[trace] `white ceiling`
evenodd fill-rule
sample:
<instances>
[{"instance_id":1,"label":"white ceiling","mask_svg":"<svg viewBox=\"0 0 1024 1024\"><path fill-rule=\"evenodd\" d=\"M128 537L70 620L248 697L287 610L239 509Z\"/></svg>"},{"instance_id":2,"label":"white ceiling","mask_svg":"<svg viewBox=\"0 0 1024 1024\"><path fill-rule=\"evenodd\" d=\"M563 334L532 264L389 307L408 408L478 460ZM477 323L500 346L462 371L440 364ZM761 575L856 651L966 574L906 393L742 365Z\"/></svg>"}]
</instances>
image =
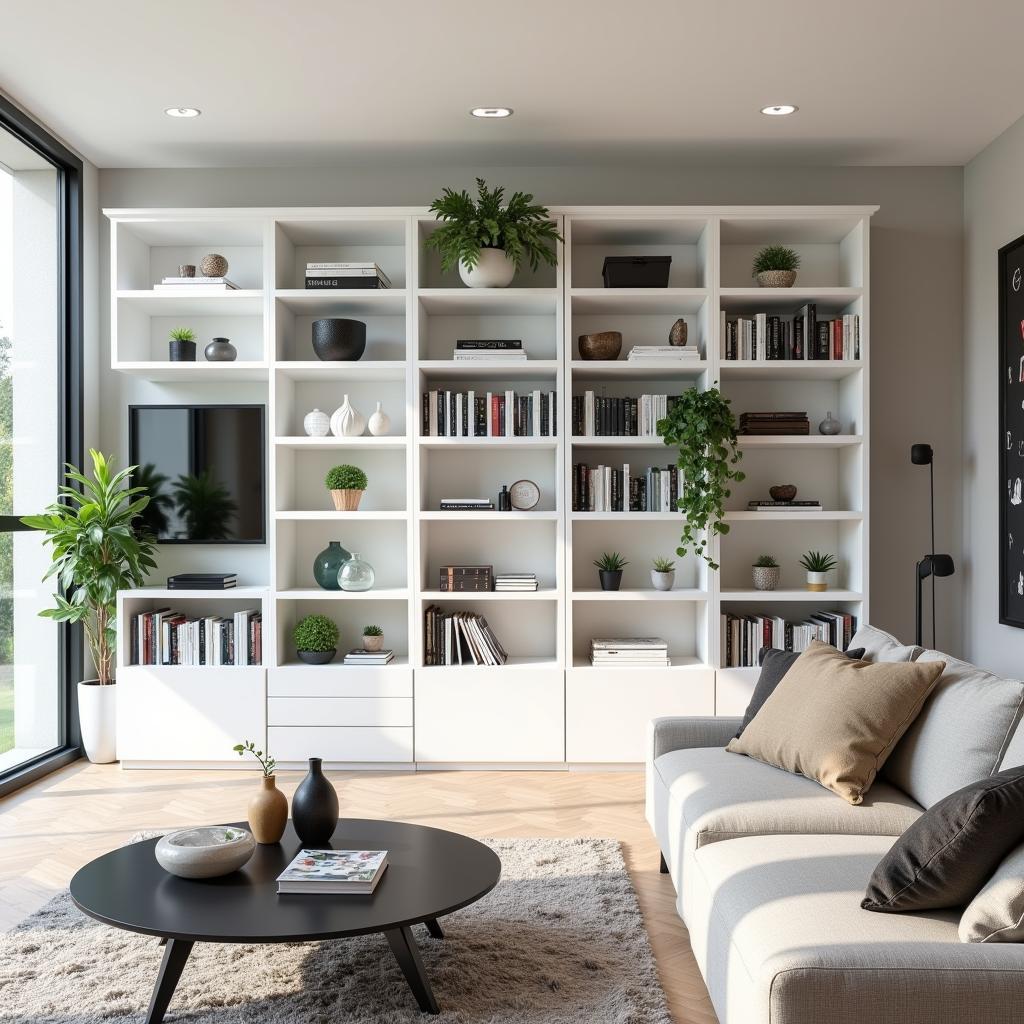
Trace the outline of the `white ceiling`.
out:
<instances>
[{"instance_id":1,"label":"white ceiling","mask_svg":"<svg viewBox=\"0 0 1024 1024\"><path fill-rule=\"evenodd\" d=\"M963 164L1024 113L1024 2L1016 0L507 0L312 0L289 4L280 0L87 0L20 1L0 31L0 86L99 166L279 166L372 161L579 163L601 160L714 161L735 159L861 165ZM516 116L503 122L469 118L470 106L511 105ZM801 110L790 118L766 118L758 108L777 102L796 103ZM201 118L177 121L161 113L172 104L200 107Z\"/></svg>"}]
</instances>

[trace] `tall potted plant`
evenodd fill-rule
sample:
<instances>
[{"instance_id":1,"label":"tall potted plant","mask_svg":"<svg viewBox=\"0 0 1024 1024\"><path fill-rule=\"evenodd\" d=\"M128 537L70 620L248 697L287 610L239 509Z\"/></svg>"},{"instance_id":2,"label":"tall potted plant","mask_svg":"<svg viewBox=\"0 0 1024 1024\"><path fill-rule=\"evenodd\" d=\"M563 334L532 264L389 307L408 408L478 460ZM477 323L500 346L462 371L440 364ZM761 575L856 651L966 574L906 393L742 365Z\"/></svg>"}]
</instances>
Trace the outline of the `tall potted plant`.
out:
<instances>
[{"instance_id":1,"label":"tall potted plant","mask_svg":"<svg viewBox=\"0 0 1024 1024\"><path fill-rule=\"evenodd\" d=\"M477 178L478 197L476 201L464 190L457 193L447 187L429 208L443 224L427 240L427 247L440 251L443 272L458 267L463 282L470 287L507 287L524 261L535 271L543 262L554 267L558 261L553 243L562 239L546 207L535 204L533 195L517 191L503 207L504 188L489 189L483 179Z\"/></svg>"},{"instance_id":2,"label":"tall potted plant","mask_svg":"<svg viewBox=\"0 0 1024 1024\"><path fill-rule=\"evenodd\" d=\"M143 487L128 485L134 466L113 473L114 460L91 448L92 480L70 465L65 468L67 484L60 486L58 499L39 515L24 517L21 522L46 534L44 543L51 544L53 561L43 580L56 578L58 590L54 595L56 606L39 613L58 622L81 623L97 677L78 682L79 716L83 745L90 760L98 764L116 760L114 665L117 632L116 597L119 590L143 586L148 571L156 567L151 536L136 531L137 521L150 500Z\"/></svg>"}]
</instances>

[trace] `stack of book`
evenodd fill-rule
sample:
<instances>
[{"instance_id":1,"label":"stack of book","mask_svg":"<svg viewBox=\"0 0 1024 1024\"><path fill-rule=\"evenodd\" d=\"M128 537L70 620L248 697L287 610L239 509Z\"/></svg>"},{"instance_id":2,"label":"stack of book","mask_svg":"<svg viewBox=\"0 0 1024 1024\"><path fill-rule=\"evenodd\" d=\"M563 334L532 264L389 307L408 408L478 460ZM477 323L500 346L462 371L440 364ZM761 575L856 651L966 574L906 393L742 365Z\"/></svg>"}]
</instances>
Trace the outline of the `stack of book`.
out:
<instances>
[{"instance_id":1,"label":"stack of book","mask_svg":"<svg viewBox=\"0 0 1024 1024\"><path fill-rule=\"evenodd\" d=\"M767 500L748 500L748 511L772 512L785 511L822 511L822 504L818 499Z\"/></svg>"},{"instance_id":2,"label":"stack of book","mask_svg":"<svg viewBox=\"0 0 1024 1024\"><path fill-rule=\"evenodd\" d=\"M262 615L255 609L235 612L232 617L212 616L202 617L188 616L167 607L132 616L129 623L130 665L196 666L235 666L258 665L262 664Z\"/></svg>"},{"instance_id":3,"label":"stack of book","mask_svg":"<svg viewBox=\"0 0 1024 1024\"><path fill-rule=\"evenodd\" d=\"M470 390L465 392L445 391L422 392L421 423L422 437L553 437L557 435L557 401L555 392L536 390L523 396L510 390L499 392Z\"/></svg>"},{"instance_id":4,"label":"stack of book","mask_svg":"<svg viewBox=\"0 0 1024 1024\"><path fill-rule=\"evenodd\" d=\"M761 313L745 318L728 319L724 310L720 313L721 355L724 360L857 360L861 358L860 314L846 314L829 319L817 319L816 303L806 303L792 317Z\"/></svg>"},{"instance_id":5,"label":"stack of book","mask_svg":"<svg viewBox=\"0 0 1024 1024\"><path fill-rule=\"evenodd\" d=\"M597 395L592 391L586 391L581 395L572 396L572 432L574 436L644 436L657 437L657 424L660 419L664 419L679 400L679 396L663 394L645 394L635 397L616 398Z\"/></svg>"},{"instance_id":6,"label":"stack of book","mask_svg":"<svg viewBox=\"0 0 1024 1024\"><path fill-rule=\"evenodd\" d=\"M721 647L723 667L757 667L759 663L759 651L765 647L798 652L805 650L814 639L845 650L857 628L857 618L847 613L819 611L798 622L789 622L781 617L764 614L738 615L724 612L721 616Z\"/></svg>"},{"instance_id":7,"label":"stack of book","mask_svg":"<svg viewBox=\"0 0 1024 1024\"><path fill-rule=\"evenodd\" d=\"M576 463L573 467L573 511L588 512L665 512L678 510L677 502L683 491L682 471L675 466L650 467L633 477L629 463L622 465L621 469L604 465L592 466L586 463Z\"/></svg>"},{"instance_id":8,"label":"stack of book","mask_svg":"<svg viewBox=\"0 0 1024 1024\"><path fill-rule=\"evenodd\" d=\"M495 592L522 592L537 591L539 587L536 573L499 573L495 579Z\"/></svg>"},{"instance_id":9,"label":"stack of book","mask_svg":"<svg viewBox=\"0 0 1024 1024\"><path fill-rule=\"evenodd\" d=\"M493 570L492 565L463 566L453 565L440 566L439 578L439 590L449 592L489 592L494 589Z\"/></svg>"},{"instance_id":10,"label":"stack of book","mask_svg":"<svg viewBox=\"0 0 1024 1024\"><path fill-rule=\"evenodd\" d=\"M386 665L395 659L393 650L387 649L373 652L360 648L351 650L345 655L343 664L349 666L377 667Z\"/></svg>"},{"instance_id":11,"label":"stack of book","mask_svg":"<svg viewBox=\"0 0 1024 1024\"><path fill-rule=\"evenodd\" d=\"M236 588L237 582L237 577L235 573L182 573L167 577L167 589L193 590L223 590Z\"/></svg>"},{"instance_id":12,"label":"stack of book","mask_svg":"<svg viewBox=\"0 0 1024 1024\"><path fill-rule=\"evenodd\" d=\"M591 640L591 664L596 667L664 667L672 665L667 653L667 644L663 639L654 637L639 637L637 638L596 638Z\"/></svg>"},{"instance_id":13,"label":"stack of book","mask_svg":"<svg viewBox=\"0 0 1024 1024\"><path fill-rule=\"evenodd\" d=\"M166 294L206 294L231 290L237 290L238 286L226 277L188 277L168 276L163 278L160 284L154 285L154 291Z\"/></svg>"},{"instance_id":14,"label":"stack of book","mask_svg":"<svg viewBox=\"0 0 1024 1024\"><path fill-rule=\"evenodd\" d=\"M698 347L674 346L642 346L634 345L628 354L627 361L636 362L661 362L668 361L680 363L699 361L700 353Z\"/></svg>"},{"instance_id":15,"label":"stack of book","mask_svg":"<svg viewBox=\"0 0 1024 1024\"><path fill-rule=\"evenodd\" d=\"M424 664L428 666L449 665L503 665L508 659L508 655L484 617L473 613L452 611L432 605L426 608L424 614Z\"/></svg>"},{"instance_id":16,"label":"stack of book","mask_svg":"<svg viewBox=\"0 0 1024 1024\"><path fill-rule=\"evenodd\" d=\"M444 511L463 511L494 510L494 503L486 498L455 497L453 498L442 498L439 503L439 510Z\"/></svg>"},{"instance_id":17,"label":"stack of book","mask_svg":"<svg viewBox=\"0 0 1024 1024\"><path fill-rule=\"evenodd\" d=\"M310 289L382 289L391 287L391 282L382 269L374 262L324 262L307 262L305 272L305 288Z\"/></svg>"},{"instance_id":18,"label":"stack of book","mask_svg":"<svg viewBox=\"0 0 1024 1024\"><path fill-rule=\"evenodd\" d=\"M338 894L371 895L388 865L388 850L357 851L316 848L312 849L301 849L289 865L276 879L278 894Z\"/></svg>"},{"instance_id":19,"label":"stack of book","mask_svg":"<svg viewBox=\"0 0 1024 1024\"><path fill-rule=\"evenodd\" d=\"M522 340L458 339L453 355L454 361L482 361L495 360L506 361L527 360L527 355L522 346Z\"/></svg>"},{"instance_id":20,"label":"stack of book","mask_svg":"<svg viewBox=\"0 0 1024 1024\"><path fill-rule=\"evenodd\" d=\"M749 412L740 414L739 433L744 435L759 436L775 436L808 435L810 431L810 424L806 411L784 411L780 412Z\"/></svg>"}]
</instances>

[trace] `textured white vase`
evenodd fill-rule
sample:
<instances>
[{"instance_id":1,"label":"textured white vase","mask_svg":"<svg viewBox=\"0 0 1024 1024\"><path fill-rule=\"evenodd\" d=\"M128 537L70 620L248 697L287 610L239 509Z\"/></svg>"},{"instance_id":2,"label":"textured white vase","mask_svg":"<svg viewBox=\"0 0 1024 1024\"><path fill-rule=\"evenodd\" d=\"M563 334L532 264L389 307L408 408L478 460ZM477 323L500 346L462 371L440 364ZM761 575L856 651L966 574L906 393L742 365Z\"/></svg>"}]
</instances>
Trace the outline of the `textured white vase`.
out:
<instances>
[{"instance_id":1,"label":"textured white vase","mask_svg":"<svg viewBox=\"0 0 1024 1024\"><path fill-rule=\"evenodd\" d=\"M330 431L330 416L316 408L305 416L304 421L304 428L306 435L313 437L321 437L326 436Z\"/></svg>"},{"instance_id":2,"label":"textured white vase","mask_svg":"<svg viewBox=\"0 0 1024 1024\"><path fill-rule=\"evenodd\" d=\"M459 271L462 280L469 288L498 288L507 287L513 280L516 269L511 259L505 254L504 250L492 248L483 248L480 253L480 257L475 267L470 269L460 262Z\"/></svg>"},{"instance_id":3,"label":"textured white vase","mask_svg":"<svg viewBox=\"0 0 1024 1024\"><path fill-rule=\"evenodd\" d=\"M370 434L374 436L384 436L389 434L391 423L390 418L382 409L382 403L378 401L376 404L376 408L369 418L367 426Z\"/></svg>"},{"instance_id":4,"label":"textured white vase","mask_svg":"<svg viewBox=\"0 0 1024 1024\"><path fill-rule=\"evenodd\" d=\"M343 403L332 415L330 421L331 432L337 437L355 437L363 435L366 426L366 418L351 405L348 394L345 394Z\"/></svg>"},{"instance_id":5,"label":"textured white vase","mask_svg":"<svg viewBox=\"0 0 1024 1024\"><path fill-rule=\"evenodd\" d=\"M79 682L77 687L79 719L82 741L86 755L91 762L103 764L116 761L116 684L101 685L95 682Z\"/></svg>"}]
</instances>

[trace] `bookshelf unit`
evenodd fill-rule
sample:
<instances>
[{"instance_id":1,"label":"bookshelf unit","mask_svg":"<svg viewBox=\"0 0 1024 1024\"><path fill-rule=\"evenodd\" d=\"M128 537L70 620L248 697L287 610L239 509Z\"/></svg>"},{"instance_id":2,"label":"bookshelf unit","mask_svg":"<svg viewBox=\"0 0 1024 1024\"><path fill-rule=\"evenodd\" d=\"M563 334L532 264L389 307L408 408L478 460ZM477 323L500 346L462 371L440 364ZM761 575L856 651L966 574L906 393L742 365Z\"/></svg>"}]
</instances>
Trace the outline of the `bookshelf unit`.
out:
<instances>
[{"instance_id":1,"label":"bookshelf unit","mask_svg":"<svg viewBox=\"0 0 1024 1024\"><path fill-rule=\"evenodd\" d=\"M549 767L632 764L642 760L646 720L657 715L742 713L758 670L723 667L719 615L763 611L799 618L816 609L844 610L868 621L868 527L869 207L553 207L563 238L557 267L521 272L509 289L466 289L425 244L436 223L423 208L105 210L111 222L111 370L159 384L168 404L193 398L195 384L213 385L226 403L262 384L267 407L267 542L264 558L246 560L248 589L186 596L153 588L120 595L125 614L171 602L188 610L261 605L264 617L264 665L241 669L130 666L119 647L120 751L126 765L231 764L230 746L242 738L263 739L286 766L317 754L336 767ZM676 558L681 517L675 512L581 512L571 509L574 462L640 467L674 464L675 454L656 437L572 437L571 398L587 390L615 398L717 386L732 400L734 413L799 408L809 412L811 436L741 437L747 481L735 486L727 508L731 533L713 544L719 573L692 556ZM819 315L860 314L861 358L855 361L731 361L723 358L720 315L791 314L805 302L817 302ZM442 390L554 391L558 397L556 437L462 438L421 436L421 394ZM423 613L431 605L483 614L510 653L500 668L424 665ZM589 665L589 641L595 635L664 635L672 665L617 673ZM383 291L306 291L301 277L307 259L376 260L394 285ZM454 594L438 591L438 567L455 562L538 574L538 592ZM335 539L375 566L375 588L359 595L319 590L311 575L312 558ZM309 438L301 421L313 407L332 413L346 396L367 417L380 400L392 423L387 437ZM239 290L215 295L160 295L152 283L210 251L224 253ZM367 322L367 348L359 362L319 362L309 346L312 320L347 315ZM600 274L605 255L672 255L670 283L666 289L605 289ZM319 668L298 663L289 636L296 619L312 611L330 616L341 630L338 660ZM441 511L441 497L487 495L522 477L537 482L542 499L531 511ZM753 253L768 242L792 245L803 257L797 288L758 289L748 275ZM334 512L322 476L339 461L365 468L371 482L357 513ZM528 361L456 363L451 354L459 337L521 337ZM699 360L638 365L625 359L631 345L666 344L671 324L682 317ZM340 659L370 622L381 624L397 658L383 668L344 667ZM790 481L824 504L822 513L752 513L746 501ZM808 593L796 558L810 547L831 550L841 561L825 594ZM613 362L581 360L576 336L600 330L622 330L624 352ZM193 326L199 338L197 363L167 363L165 337L172 326ZM629 559L621 591L602 592L592 560L610 549ZM784 565L779 590L753 591L749 566L764 551ZM201 349L213 335L228 335L240 350L235 364L205 364ZM654 591L648 569L656 554L676 559L675 589ZM231 568L231 551L195 548L188 569ZM815 428L830 410L843 433L825 438Z\"/></svg>"}]
</instances>

